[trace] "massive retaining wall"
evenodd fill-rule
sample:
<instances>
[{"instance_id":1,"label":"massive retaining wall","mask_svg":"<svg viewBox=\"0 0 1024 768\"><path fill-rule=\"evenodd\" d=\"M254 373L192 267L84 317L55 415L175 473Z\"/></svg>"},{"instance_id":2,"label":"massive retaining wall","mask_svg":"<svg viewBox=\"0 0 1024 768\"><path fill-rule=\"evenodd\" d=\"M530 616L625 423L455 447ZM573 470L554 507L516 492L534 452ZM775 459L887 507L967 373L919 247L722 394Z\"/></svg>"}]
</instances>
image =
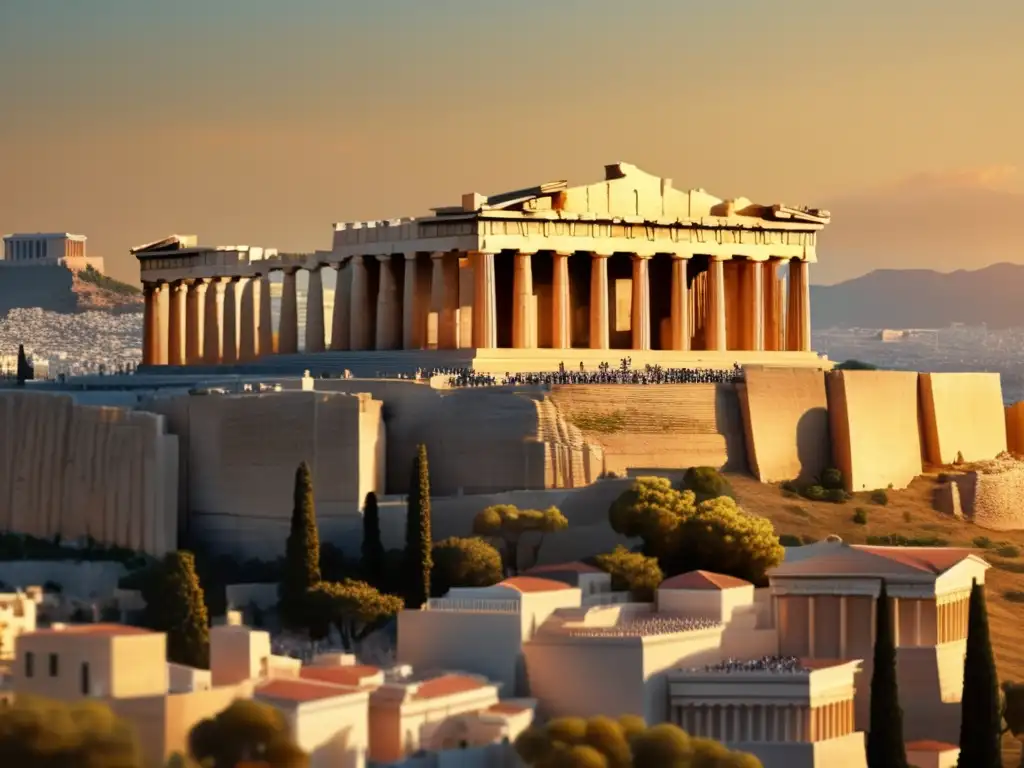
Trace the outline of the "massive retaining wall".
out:
<instances>
[{"instance_id":1,"label":"massive retaining wall","mask_svg":"<svg viewBox=\"0 0 1024 768\"><path fill-rule=\"evenodd\" d=\"M618 474L647 469L676 469L702 465L741 471L746 465L743 422L735 385L724 384L689 384L627 385L606 384L602 385L556 385L551 388L550 398L565 420L579 428L587 440L603 448L605 469Z\"/></svg>"},{"instance_id":2,"label":"massive retaining wall","mask_svg":"<svg viewBox=\"0 0 1024 768\"><path fill-rule=\"evenodd\" d=\"M78 308L78 298L73 289L73 274L69 269L59 265L13 265L0 262L0 317L13 308L37 308L64 313L75 312Z\"/></svg>"},{"instance_id":3,"label":"massive retaining wall","mask_svg":"<svg viewBox=\"0 0 1024 768\"><path fill-rule=\"evenodd\" d=\"M848 491L859 491L890 487L901 489L922 473L922 445L919 425L918 374L912 372L847 370L827 373L828 405L834 464L841 470Z\"/></svg>"},{"instance_id":4,"label":"massive retaining wall","mask_svg":"<svg viewBox=\"0 0 1024 768\"><path fill-rule=\"evenodd\" d=\"M974 462L992 459L1007 450L1007 432L1000 377L998 373L922 373L919 377L921 405L921 420L926 462L938 466L950 465L958 461Z\"/></svg>"},{"instance_id":5,"label":"massive retaining wall","mask_svg":"<svg viewBox=\"0 0 1024 768\"><path fill-rule=\"evenodd\" d=\"M163 416L119 408L76 405L70 396L35 393L0 393L0 530L50 538L58 535L67 540L91 537L97 542L161 555L177 547L177 438L166 434Z\"/></svg>"},{"instance_id":6,"label":"massive retaining wall","mask_svg":"<svg viewBox=\"0 0 1024 768\"><path fill-rule=\"evenodd\" d=\"M745 382L738 386L739 400L743 413L748 461L751 473L762 482L778 482L795 479L810 481L831 465L831 448L828 411L824 372L810 369L793 369L753 368L745 371Z\"/></svg>"}]
</instances>

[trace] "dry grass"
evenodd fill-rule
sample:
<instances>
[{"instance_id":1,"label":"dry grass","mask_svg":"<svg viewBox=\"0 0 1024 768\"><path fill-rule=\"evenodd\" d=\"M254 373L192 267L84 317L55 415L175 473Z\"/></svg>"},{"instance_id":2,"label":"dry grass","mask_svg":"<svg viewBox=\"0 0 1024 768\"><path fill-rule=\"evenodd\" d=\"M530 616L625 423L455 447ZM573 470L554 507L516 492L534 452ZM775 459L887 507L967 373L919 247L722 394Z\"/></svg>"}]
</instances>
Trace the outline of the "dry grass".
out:
<instances>
[{"instance_id":1,"label":"dry grass","mask_svg":"<svg viewBox=\"0 0 1024 768\"><path fill-rule=\"evenodd\" d=\"M762 484L746 476L734 475L729 477L740 503L746 510L771 519L779 534L791 534L820 540L834 533L848 543L866 543L868 536L899 535L908 538L938 537L947 540L950 546L972 546L975 537L986 536L994 542L1016 545L1022 553L1019 558L998 557L990 551L981 553L993 566L986 576L986 590L993 649L1001 680L1024 681L1024 647L1020 624L1024 609L1024 531L992 532L938 513L932 507L931 501L936 482L935 476L920 477L908 490L888 492L889 502L887 506L872 505L866 494L860 494L843 505L788 497L776 486ZM1021 746L1014 739L1006 739L1004 758L1007 766L1019 765ZM852 522L856 508L867 510L867 524L859 525ZM949 740L957 741L954 733Z\"/></svg>"}]
</instances>

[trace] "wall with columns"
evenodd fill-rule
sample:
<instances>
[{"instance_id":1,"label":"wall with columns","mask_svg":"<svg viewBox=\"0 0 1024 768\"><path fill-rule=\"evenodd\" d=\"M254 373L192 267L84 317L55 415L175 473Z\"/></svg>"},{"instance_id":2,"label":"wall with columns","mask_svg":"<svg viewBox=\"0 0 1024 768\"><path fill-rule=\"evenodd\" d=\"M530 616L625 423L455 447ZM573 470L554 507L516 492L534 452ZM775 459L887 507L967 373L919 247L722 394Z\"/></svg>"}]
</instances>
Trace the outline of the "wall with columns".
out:
<instances>
[{"instance_id":1,"label":"wall with columns","mask_svg":"<svg viewBox=\"0 0 1024 768\"><path fill-rule=\"evenodd\" d=\"M744 382L737 386L744 424L748 462L751 473L762 482L772 483L796 479L811 480L819 477L822 471L833 465L824 372L818 370L790 368L765 368L752 366L744 369Z\"/></svg>"},{"instance_id":2,"label":"wall with columns","mask_svg":"<svg viewBox=\"0 0 1024 768\"><path fill-rule=\"evenodd\" d=\"M160 556L177 547L177 438L167 434L163 416L120 408L77 405L71 396L39 393L0 393L0 526L2 530L49 538L59 535L69 541L90 537L100 544L120 546Z\"/></svg>"},{"instance_id":3,"label":"wall with columns","mask_svg":"<svg viewBox=\"0 0 1024 768\"><path fill-rule=\"evenodd\" d=\"M953 464L959 459L969 462L991 459L1007 450L1007 434L1000 373L921 373L919 379L923 435L927 462L936 466Z\"/></svg>"}]
</instances>

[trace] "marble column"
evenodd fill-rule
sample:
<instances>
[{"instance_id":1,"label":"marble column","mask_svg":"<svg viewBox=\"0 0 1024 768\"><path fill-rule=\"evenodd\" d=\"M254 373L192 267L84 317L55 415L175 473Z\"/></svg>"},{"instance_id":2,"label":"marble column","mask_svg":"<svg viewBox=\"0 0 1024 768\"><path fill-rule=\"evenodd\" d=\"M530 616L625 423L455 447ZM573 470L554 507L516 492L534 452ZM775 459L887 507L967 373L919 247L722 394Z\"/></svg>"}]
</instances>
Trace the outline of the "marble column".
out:
<instances>
[{"instance_id":1,"label":"marble column","mask_svg":"<svg viewBox=\"0 0 1024 768\"><path fill-rule=\"evenodd\" d=\"M591 266L590 323L590 348L605 350L610 348L609 333L608 259L610 254L591 253Z\"/></svg>"},{"instance_id":2,"label":"marble column","mask_svg":"<svg viewBox=\"0 0 1024 768\"><path fill-rule=\"evenodd\" d=\"M707 317L705 326L706 344L706 350L726 352L727 347L724 263L720 257L711 256L709 260L708 269Z\"/></svg>"},{"instance_id":3,"label":"marble column","mask_svg":"<svg viewBox=\"0 0 1024 768\"><path fill-rule=\"evenodd\" d=\"M496 254L483 252L473 252L471 259L474 263L474 282L473 345L477 348L493 349L497 347L496 293L494 259Z\"/></svg>"},{"instance_id":4,"label":"marble column","mask_svg":"<svg viewBox=\"0 0 1024 768\"><path fill-rule=\"evenodd\" d=\"M390 255L378 255L377 259L380 266L376 316L377 320L375 349L380 350L393 350L401 347L401 305L398 293L397 283L394 272L394 263Z\"/></svg>"},{"instance_id":5,"label":"marble column","mask_svg":"<svg viewBox=\"0 0 1024 768\"><path fill-rule=\"evenodd\" d=\"M316 265L308 271L308 283L306 307L305 342L305 353L316 353L323 352L325 348L325 326L323 290L321 265Z\"/></svg>"},{"instance_id":6,"label":"marble column","mask_svg":"<svg viewBox=\"0 0 1024 768\"><path fill-rule=\"evenodd\" d=\"M811 344L810 330L809 284L807 263L799 259L790 259L787 317L787 349L794 351L810 351Z\"/></svg>"},{"instance_id":7,"label":"marble column","mask_svg":"<svg viewBox=\"0 0 1024 768\"><path fill-rule=\"evenodd\" d=\"M223 279L213 278L210 283L206 295L206 306L204 314L204 363L211 365L216 365L222 362L224 296L225 286Z\"/></svg>"},{"instance_id":8,"label":"marble column","mask_svg":"<svg viewBox=\"0 0 1024 768\"><path fill-rule=\"evenodd\" d=\"M256 276L243 280L240 284L241 294L239 314L239 361L248 362L256 359L261 355L259 324L260 300L262 285L260 276Z\"/></svg>"},{"instance_id":9,"label":"marble column","mask_svg":"<svg viewBox=\"0 0 1024 768\"><path fill-rule=\"evenodd\" d=\"M809 269L809 263L805 261L800 261L800 269L802 274L800 283L801 293L800 297L801 313L800 318L801 322L800 333L801 351L811 351L812 346Z\"/></svg>"},{"instance_id":10,"label":"marble column","mask_svg":"<svg viewBox=\"0 0 1024 768\"><path fill-rule=\"evenodd\" d=\"M779 291L778 270L779 258L772 257L764 263L762 276L763 286L762 298L763 310L763 350L768 351L778 351L781 347L781 319L779 315Z\"/></svg>"},{"instance_id":11,"label":"marble column","mask_svg":"<svg viewBox=\"0 0 1024 768\"><path fill-rule=\"evenodd\" d=\"M690 301L687 276L689 260L689 255L674 253L670 255L672 260L671 282L670 329L669 349L680 351L689 351L692 332L690 325Z\"/></svg>"},{"instance_id":12,"label":"marble column","mask_svg":"<svg viewBox=\"0 0 1024 768\"><path fill-rule=\"evenodd\" d=\"M298 350L298 314L297 303L296 268L287 268L283 270L283 281L280 308L280 314L278 340L278 354L296 354Z\"/></svg>"},{"instance_id":13,"label":"marble column","mask_svg":"<svg viewBox=\"0 0 1024 768\"><path fill-rule=\"evenodd\" d=\"M404 266L402 300L402 348L406 350L420 349L422 345L420 332L422 325L422 320L418 311L420 303L418 299L418 254L414 252L405 254Z\"/></svg>"},{"instance_id":14,"label":"marble column","mask_svg":"<svg viewBox=\"0 0 1024 768\"><path fill-rule=\"evenodd\" d=\"M632 255L632 309L631 318L632 340L632 349L640 351L650 350L651 346L650 290L649 281L649 258L644 256Z\"/></svg>"},{"instance_id":15,"label":"marble column","mask_svg":"<svg viewBox=\"0 0 1024 768\"><path fill-rule=\"evenodd\" d=\"M512 344L513 348L520 349L533 347L533 336L532 332L533 320L533 284L532 253L516 252L513 257L513 291Z\"/></svg>"},{"instance_id":16,"label":"marble column","mask_svg":"<svg viewBox=\"0 0 1024 768\"><path fill-rule=\"evenodd\" d=\"M222 361L226 364L233 364L238 361L238 313L240 297L240 277L231 277L225 286L223 305L223 339L221 353Z\"/></svg>"},{"instance_id":17,"label":"marble column","mask_svg":"<svg viewBox=\"0 0 1024 768\"><path fill-rule=\"evenodd\" d=\"M272 314L272 302L270 277L269 272L260 277L259 298L259 353L260 357L275 354Z\"/></svg>"},{"instance_id":18,"label":"marble column","mask_svg":"<svg viewBox=\"0 0 1024 768\"><path fill-rule=\"evenodd\" d=\"M440 314L438 320L438 348L445 349L454 349L459 347L460 303L460 291L461 285L459 257L457 253L447 253L442 258L434 262L434 275L437 276L437 265L440 261L442 274L442 293Z\"/></svg>"},{"instance_id":19,"label":"marble column","mask_svg":"<svg viewBox=\"0 0 1024 768\"><path fill-rule=\"evenodd\" d=\"M444 252L433 252L431 256L431 278L430 309L427 317L426 340L426 348L431 349L447 348L441 345L441 319L443 314L445 294Z\"/></svg>"},{"instance_id":20,"label":"marble column","mask_svg":"<svg viewBox=\"0 0 1024 768\"><path fill-rule=\"evenodd\" d=\"M169 284L168 365L181 366L186 363L186 324L187 320L186 311L187 286L182 281Z\"/></svg>"},{"instance_id":21,"label":"marble column","mask_svg":"<svg viewBox=\"0 0 1024 768\"><path fill-rule=\"evenodd\" d=\"M350 324L350 349L357 351L364 351L372 348L373 329L371 325L369 287L368 275L364 256L357 255L352 257L349 263L352 272L351 281Z\"/></svg>"},{"instance_id":22,"label":"marble column","mask_svg":"<svg viewBox=\"0 0 1024 768\"><path fill-rule=\"evenodd\" d=\"M572 347L571 330L571 301L570 278L568 266L569 253L552 253L553 265L553 278L551 304L552 320L552 349L568 349Z\"/></svg>"},{"instance_id":23,"label":"marble column","mask_svg":"<svg viewBox=\"0 0 1024 768\"><path fill-rule=\"evenodd\" d=\"M476 298L477 290L477 276L479 268L475 254L467 252L459 255L457 268L458 300L456 340L458 349L472 349L475 345L475 325L477 314Z\"/></svg>"},{"instance_id":24,"label":"marble column","mask_svg":"<svg viewBox=\"0 0 1024 768\"><path fill-rule=\"evenodd\" d=\"M743 333L745 349L753 351L762 351L764 347L764 308L763 285L763 266L761 262L748 259L743 264L743 315L746 321L746 326Z\"/></svg>"},{"instance_id":25,"label":"marble column","mask_svg":"<svg viewBox=\"0 0 1024 768\"><path fill-rule=\"evenodd\" d=\"M157 293L157 284L147 282L143 284L144 302L144 324L142 365L155 365L158 344L157 335L158 322Z\"/></svg>"},{"instance_id":26,"label":"marble column","mask_svg":"<svg viewBox=\"0 0 1024 768\"><path fill-rule=\"evenodd\" d=\"M169 286L165 283L159 283L157 287L156 302L157 312L156 365L167 365L169 358Z\"/></svg>"},{"instance_id":27,"label":"marble column","mask_svg":"<svg viewBox=\"0 0 1024 768\"><path fill-rule=\"evenodd\" d=\"M203 356L204 319L205 311L207 284L202 278L193 280L189 283L186 304L187 319L186 324L186 363L192 365L201 364Z\"/></svg>"},{"instance_id":28,"label":"marble column","mask_svg":"<svg viewBox=\"0 0 1024 768\"><path fill-rule=\"evenodd\" d=\"M337 274L332 321L331 350L346 350L350 348L351 340L350 328L351 312L351 281L352 271L348 262L336 266Z\"/></svg>"}]
</instances>

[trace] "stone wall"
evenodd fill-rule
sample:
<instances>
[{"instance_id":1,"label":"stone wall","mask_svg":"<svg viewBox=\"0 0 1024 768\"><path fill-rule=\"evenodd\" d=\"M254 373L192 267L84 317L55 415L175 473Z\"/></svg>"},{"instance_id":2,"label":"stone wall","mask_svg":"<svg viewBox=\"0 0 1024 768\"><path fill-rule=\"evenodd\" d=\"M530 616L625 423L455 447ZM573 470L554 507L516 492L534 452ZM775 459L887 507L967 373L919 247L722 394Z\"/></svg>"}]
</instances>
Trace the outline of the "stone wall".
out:
<instances>
[{"instance_id":1,"label":"stone wall","mask_svg":"<svg viewBox=\"0 0 1024 768\"><path fill-rule=\"evenodd\" d=\"M165 420L159 415L119 408L76 405L70 396L20 392L0 394L0 530L48 538L59 535L67 541L91 537L97 542L160 555L177 547L177 439L165 433Z\"/></svg>"},{"instance_id":2,"label":"stone wall","mask_svg":"<svg viewBox=\"0 0 1024 768\"><path fill-rule=\"evenodd\" d=\"M913 479L922 473L922 443L919 425L918 374L910 371L831 371L826 376L830 427L834 464L842 472L847 491L860 491L891 487L898 489L906 488Z\"/></svg>"},{"instance_id":3,"label":"stone wall","mask_svg":"<svg viewBox=\"0 0 1024 768\"><path fill-rule=\"evenodd\" d=\"M926 462L935 466L948 466L959 460L970 462L992 459L1007 450L1007 432L1000 377L998 373L922 373L919 377L921 405L921 425L924 441Z\"/></svg>"},{"instance_id":4,"label":"stone wall","mask_svg":"<svg viewBox=\"0 0 1024 768\"><path fill-rule=\"evenodd\" d=\"M762 482L778 482L795 479L810 481L831 465L831 448L824 372L810 369L751 368L745 371L745 383L738 386L739 400L743 412L748 462L751 473Z\"/></svg>"},{"instance_id":5,"label":"stone wall","mask_svg":"<svg viewBox=\"0 0 1024 768\"><path fill-rule=\"evenodd\" d=\"M12 308L37 308L64 313L72 313L78 309L78 299L73 290L73 276L70 270L60 265L14 265L0 261L0 316L5 315Z\"/></svg>"},{"instance_id":6,"label":"stone wall","mask_svg":"<svg viewBox=\"0 0 1024 768\"><path fill-rule=\"evenodd\" d=\"M1024 497L1024 462L1005 456L999 459L976 464L968 471L945 476L945 481L936 490L936 507L939 511L963 517L986 529L999 531L1024 529L1024 506L1021 502Z\"/></svg>"},{"instance_id":7,"label":"stone wall","mask_svg":"<svg viewBox=\"0 0 1024 768\"><path fill-rule=\"evenodd\" d=\"M675 469L703 465L740 471L746 467L743 421L735 385L698 384L608 385L556 385L551 388L551 399L565 420L579 428L585 439L602 447L606 471L621 474L644 469Z\"/></svg>"}]
</instances>

